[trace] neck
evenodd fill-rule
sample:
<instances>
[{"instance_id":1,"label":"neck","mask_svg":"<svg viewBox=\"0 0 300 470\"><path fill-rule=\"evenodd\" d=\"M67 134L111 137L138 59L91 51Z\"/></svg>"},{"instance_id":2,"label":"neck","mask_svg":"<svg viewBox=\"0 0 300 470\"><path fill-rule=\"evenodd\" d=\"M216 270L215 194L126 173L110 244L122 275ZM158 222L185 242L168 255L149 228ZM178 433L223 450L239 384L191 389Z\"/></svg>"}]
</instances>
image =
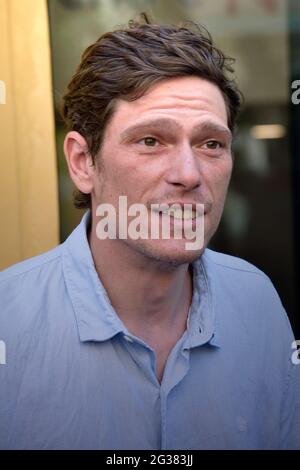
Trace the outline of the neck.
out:
<instances>
[{"instance_id":1,"label":"neck","mask_svg":"<svg viewBox=\"0 0 300 470\"><path fill-rule=\"evenodd\" d=\"M157 334L161 331L167 331L171 334L181 335L185 330L187 317L192 297L192 276L188 264L172 266L150 258L134 249L122 240L100 240L96 238L93 222L89 236L89 242L96 270L107 292L113 307L130 332L145 338L149 334Z\"/></svg>"}]
</instances>

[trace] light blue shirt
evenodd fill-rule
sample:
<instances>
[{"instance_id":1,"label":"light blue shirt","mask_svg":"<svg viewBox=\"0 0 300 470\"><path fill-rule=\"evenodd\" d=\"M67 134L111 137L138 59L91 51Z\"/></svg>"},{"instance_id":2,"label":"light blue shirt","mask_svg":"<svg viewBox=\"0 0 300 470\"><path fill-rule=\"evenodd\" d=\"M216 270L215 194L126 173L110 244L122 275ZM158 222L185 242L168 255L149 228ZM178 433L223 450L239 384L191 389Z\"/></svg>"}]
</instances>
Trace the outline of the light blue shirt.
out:
<instances>
[{"instance_id":1,"label":"light blue shirt","mask_svg":"<svg viewBox=\"0 0 300 470\"><path fill-rule=\"evenodd\" d=\"M64 243L51 251L13 266L0 274L0 338L6 346L6 364L0 364L0 449L261 449L300 448L300 367L291 360L293 335L285 312L275 290L267 276L246 261L206 249L202 257L193 264L193 298L186 331L169 355L160 385L155 373L155 352L143 341L129 332L112 306L94 267L86 233L89 211Z\"/></svg>"}]
</instances>

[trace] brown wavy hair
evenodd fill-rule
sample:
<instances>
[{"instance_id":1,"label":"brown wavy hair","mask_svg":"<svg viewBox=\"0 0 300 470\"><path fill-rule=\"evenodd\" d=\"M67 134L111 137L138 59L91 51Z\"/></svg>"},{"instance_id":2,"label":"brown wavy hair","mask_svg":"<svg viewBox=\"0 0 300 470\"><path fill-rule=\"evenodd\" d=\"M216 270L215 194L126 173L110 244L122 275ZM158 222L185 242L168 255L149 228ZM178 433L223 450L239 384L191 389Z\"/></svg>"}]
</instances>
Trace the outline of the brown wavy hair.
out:
<instances>
[{"instance_id":1,"label":"brown wavy hair","mask_svg":"<svg viewBox=\"0 0 300 470\"><path fill-rule=\"evenodd\" d=\"M76 130L86 139L93 162L101 147L105 126L114 112L116 100L120 99L131 101L139 98L154 84L164 79L192 75L205 79L217 85L223 94L227 110L229 128L234 131L242 97L232 76L234 59L226 57L213 43L211 36L204 27L190 21L177 25L159 25L151 22L146 14L142 13L135 19L130 21L126 27L104 34L83 53L80 64L71 81L63 98L62 115L68 130ZM78 208L91 208L91 196L76 189L73 196L74 205Z\"/></svg>"}]
</instances>

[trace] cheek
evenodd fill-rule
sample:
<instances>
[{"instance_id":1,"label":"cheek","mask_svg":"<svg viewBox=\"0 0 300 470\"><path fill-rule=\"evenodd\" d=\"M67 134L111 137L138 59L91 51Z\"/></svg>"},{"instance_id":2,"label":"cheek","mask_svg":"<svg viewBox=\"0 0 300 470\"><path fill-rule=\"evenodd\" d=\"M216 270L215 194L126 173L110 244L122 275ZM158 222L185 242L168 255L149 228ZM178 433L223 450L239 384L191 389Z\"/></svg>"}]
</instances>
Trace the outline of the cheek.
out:
<instances>
[{"instance_id":1,"label":"cheek","mask_svg":"<svg viewBox=\"0 0 300 470\"><path fill-rule=\"evenodd\" d=\"M116 204L119 199L119 195L127 196L127 200L128 204L132 204L138 200L140 196L141 190L143 188L144 180L138 173L136 169L126 166L122 166L118 165L120 166L113 168L112 166L105 174L103 181L103 189L102 193L103 197L111 201Z\"/></svg>"},{"instance_id":2,"label":"cheek","mask_svg":"<svg viewBox=\"0 0 300 470\"><path fill-rule=\"evenodd\" d=\"M221 181L221 183L224 189L223 190L226 194L226 191L228 187L230 180L232 172L232 165L228 165L224 171L220 179Z\"/></svg>"},{"instance_id":3,"label":"cheek","mask_svg":"<svg viewBox=\"0 0 300 470\"><path fill-rule=\"evenodd\" d=\"M222 165L219 165L211 169L210 178L211 187L214 193L220 198L226 195L227 186L228 187L232 171L232 161L228 162L222 162Z\"/></svg>"}]
</instances>

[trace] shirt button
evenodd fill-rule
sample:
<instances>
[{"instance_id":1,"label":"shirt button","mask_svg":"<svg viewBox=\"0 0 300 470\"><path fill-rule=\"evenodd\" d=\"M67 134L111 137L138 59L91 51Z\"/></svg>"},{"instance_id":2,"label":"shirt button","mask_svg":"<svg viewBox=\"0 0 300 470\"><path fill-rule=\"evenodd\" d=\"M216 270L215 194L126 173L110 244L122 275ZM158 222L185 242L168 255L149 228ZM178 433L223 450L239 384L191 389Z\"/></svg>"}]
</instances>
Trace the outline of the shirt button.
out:
<instances>
[{"instance_id":1,"label":"shirt button","mask_svg":"<svg viewBox=\"0 0 300 470\"><path fill-rule=\"evenodd\" d=\"M132 343L133 341L133 339L126 335L123 335L123 338L127 341Z\"/></svg>"}]
</instances>

